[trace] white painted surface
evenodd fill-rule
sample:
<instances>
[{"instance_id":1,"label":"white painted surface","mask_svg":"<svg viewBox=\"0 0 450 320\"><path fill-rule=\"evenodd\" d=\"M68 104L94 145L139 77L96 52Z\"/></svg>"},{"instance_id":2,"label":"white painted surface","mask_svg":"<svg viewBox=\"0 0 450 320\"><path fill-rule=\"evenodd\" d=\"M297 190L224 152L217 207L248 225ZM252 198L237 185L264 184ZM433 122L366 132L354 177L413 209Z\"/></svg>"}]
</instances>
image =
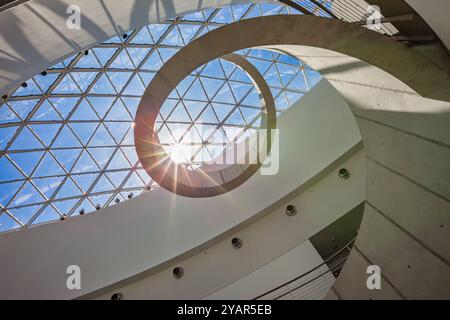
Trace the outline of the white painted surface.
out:
<instances>
[{"instance_id":1,"label":"white painted surface","mask_svg":"<svg viewBox=\"0 0 450 320\"><path fill-rule=\"evenodd\" d=\"M328 83L324 81L319 84L296 105L279 117L280 139L280 170L276 175L270 176L255 175L240 187L220 196L203 199L195 199L176 196L163 189L159 189L118 205L102 210L100 214L73 218L61 223L55 223L4 235L0 239L0 251L2 255L0 274L0 298L73 298L96 290L157 266L210 240L245 221L275 203L318 174L361 140L358 128L346 103ZM340 214L333 209L324 217L317 216L316 220L306 221L301 233L302 242L337 218ZM79 265L83 271L82 291L68 291L65 287L66 267L73 264ZM364 187L360 186L358 195L364 194ZM349 205L345 200L342 205Z\"/></svg>"},{"instance_id":2,"label":"white painted surface","mask_svg":"<svg viewBox=\"0 0 450 320\"><path fill-rule=\"evenodd\" d=\"M248 300L256 297L311 270L324 262L318 252L308 240L283 255L233 283L207 296L206 299L222 300L235 299L244 299ZM331 287L333 281L329 281L329 285L327 288ZM317 271L312 274L316 275Z\"/></svg>"},{"instance_id":3,"label":"white painted surface","mask_svg":"<svg viewBox=\"0 0 450 320\"><path fill-rule=\"evenodd\" d=\"M450 50L450 25L449 21L450 5L450 1L446 0L436 0L432 1L416 0L404 0L409 4L429 25L433 30Z\"/></svg>"},{"instance_id":4,"label":"white painted surface","mask_svg":"<svg viewBox=\"0 0 450 320\"><path fill-rule=\"evenodd\" d=\"M187 258L180 257L158 270L151 270L138 278L130 279L124 284L119 284L91 297L108 300L115 292L121 292L125 299L203 299L229 285L239 285L240 281L245 281L249 295L256 293L254 297L285 282L320 264L319 258L311 256L311 252L307 250L297 254L288 254L288 260L298 266L299 270L285 270L286 260L283 255L293 250L325 226L339 218L365 200L365 153L361 150L347 159L338 161L331 170L321 174L320 179L282 202L267 214L247 226L243 226L228 234L222 239ZM321 298L311 286L296 292L296 296ZM273 263L272 274L261 282L260 277L253 277L252 273L259 274L265 266ZM338 177L337 170L343 166L351 172L351 179L345 181ZM286 204L294 204L300 213L289 218L285 213ZM178 280L173 277L172 270L178 266L184 267L184 277ZM243 246L238 250L232 248L230 242L233 237L239 237L243 242ZM328 276L317 284L324 289L334 280ZM238 296L228 296L232 300Z\"/></svg>"}]
</instances>

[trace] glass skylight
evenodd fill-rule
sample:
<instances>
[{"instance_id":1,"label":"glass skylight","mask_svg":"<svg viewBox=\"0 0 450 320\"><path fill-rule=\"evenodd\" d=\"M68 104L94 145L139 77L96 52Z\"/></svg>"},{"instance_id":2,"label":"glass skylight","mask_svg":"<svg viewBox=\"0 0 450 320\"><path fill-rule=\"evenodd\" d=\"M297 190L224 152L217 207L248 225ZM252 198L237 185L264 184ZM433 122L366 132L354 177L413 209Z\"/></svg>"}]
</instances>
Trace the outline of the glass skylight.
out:
<instances>
[{"instance_id":1,"label":"glass skylight","mask_svg":"<svg viewBox=\"0 0 450 320\"><path fill-rule=\"evenodd\" d=\"M0 101L0 233L94 211L131 198L156 187L140 164L134 146L133 123L140 97L158 69L176 52L191 41L213 29L238 20L264 15L283 14L299 14L293 8L271 3L261 3L211 9L190 14L117 36L86 51L66 59L20 86L5 100ZM234 65L217 58L195 71L174 90L159 115L157 123L161 141L166 138L167 149L183 140L172 135L181 126L187 131L202 123L225 135L229 142L251 132L259 125L261 103L253 85L244 71ZM278 112L282 112L309 91L321 78L318 73L291 56L265 49L249 49L236 52L247 58L262 74L270 87ZM196 153L211 158L225 147L212 145L205 136L200 136Z\"/></svg>"}]
</instances>

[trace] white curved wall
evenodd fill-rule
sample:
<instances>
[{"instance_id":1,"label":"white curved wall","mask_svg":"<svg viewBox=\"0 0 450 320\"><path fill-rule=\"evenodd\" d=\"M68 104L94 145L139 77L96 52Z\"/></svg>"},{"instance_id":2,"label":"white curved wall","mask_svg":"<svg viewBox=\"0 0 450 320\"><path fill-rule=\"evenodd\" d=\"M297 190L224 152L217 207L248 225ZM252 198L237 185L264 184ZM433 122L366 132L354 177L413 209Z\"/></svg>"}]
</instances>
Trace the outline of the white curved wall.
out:
<instances>
[{"instance_id":1,"label":"white curved wall","mask_svg":"<svg viewBox=\"0 0 450 320\"><path fill-rule=\"evenodd\" d=\"M74 298L113 284L119 281L156 267L176 257L210 241L258 214L263 213L298 188L315 177L361 141L359 131L347 104L326 81L322 81L297 104L281 115L277 121L280 132L280 170L276 175L270 176L255 175L240 187L218 197L194 199L176 196L163 189L157 189L142 196L105 209L96 214L73 218L61 223L53 223L22 231L6 234L0 237L0 250L2 257L0 276L0 298ZM327 209L324 216L318 215L313 219L306 221L293 239L299 244L360 203L364 191L363 180L358 180L358 201L349 204L344 197L329 207L339 204L350 206L341 212ZM82 291L70 291L66 289L66 267L73 264L79 265L84 271Z\"/></svg>"}]
</instances>

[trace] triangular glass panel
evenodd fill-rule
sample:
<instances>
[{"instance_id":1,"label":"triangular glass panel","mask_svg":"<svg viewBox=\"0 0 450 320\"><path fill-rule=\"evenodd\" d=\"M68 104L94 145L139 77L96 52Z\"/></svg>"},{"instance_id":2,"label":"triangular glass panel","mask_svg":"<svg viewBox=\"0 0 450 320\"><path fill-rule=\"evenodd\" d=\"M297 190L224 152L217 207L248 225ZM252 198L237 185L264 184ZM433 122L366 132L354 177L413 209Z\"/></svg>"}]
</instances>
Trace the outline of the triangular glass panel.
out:
<instances>
[{"instance_id":1,"label":"triangular glass panel","mask_svg":"<svg viewBox=\"0 0 450 320\"><path fill-rule=\"evenodd\" d=\"M303 95L302 93L301 93L286 91L286 96L288 100L289 104L289 105L293 105L295 103L304 96Z\"/></svg>"},{"instance_id":2,"label":"triangular glass panel","mask_svg":"<svg viewBox=\"0 0 450 320\"><path fill-rule=\"evenodd\" d=\"M114 146L117 144L116 143L107 130L104 126L104 125L100 124L89 144L89 146Z\"/></svg>"},{"instance_id":3,"label":"triangular glass panel","mask_svg":"<svg viewBox=\"0 0 450 320\"><path fill-rule=\"evenodd\" d=\"M154 50L150 56L141 68L141 69L158 71L163 64L163 62L157 50L155 48Z\"/></svg>"},{"instance_id":4,"label":"triangular glass panel","mask_svg":"<svg viewBox=\"0 0 450 320\"><path fill-rule=\"evenodd\" d=\"M5 149L6 145L10 142L11 139L14 135L18 128L19 127L2 127L4 128L0 128L0 150L1 150Z\"/></svg>"},{"instance_id":5,"label":"triangular glass panel","mask_svg":"<svg viewBox=\"0 0 450 320\"><path fill-rule=\"evenodd\" d=\"M189 14L184 15L181 19L184 21L205 21L205 19L201 11L197 11Z\"/></svg>"},{"instance_id":6,"label":"triangular glass panel","mask_svg":"<svg viewBox=\"0 0 450 320\"><path fill-rule=\"evenodd\" d=\"M6 157L2 156L1 158L0 156L0 169L1 167L0 174L0 180L1 182L19 179L23 179L24 177L23 176L14 166Z\"/></svg>"},{"instance_id":7,"label":"triangular glass panel","mask_svg":"<svg viewBox=\"0 0 450 320\"><path fill-rule=\"evenodd\" d=\"M261 109L257 109L240 107L240 110L247 124L251 123L261 112Z\"/></svg>"},{"instance_id":8,"label":"triangular glass panel","mask_svg":"<svg viewBox=\"0 0 450 320\"><path fill-rule=\"evenodd\" d=\"M53 221L59 220L61 216L58 213L51 205L48 205L42 212L32 223L32 225L42 224L45 223Z\"/></svg>"},{"instance_id":9,"label":"triangular glass panel","mask_svg":"<svg viewBox=\"0 0 450 320\"><path fill-rule=\"evenodd\" d=\"M116 189L111 183L105 175L102 175L98 181L96 183L93 189L92 188L92 193L95 193L108 191L112 191Z\"/></svg>"},{"instance_id":10,"label":"triangular glass panel","mask_svg":"<svg viewBox=\"0 0 450 320\"><path fill-rule=\"evenodd\" d=\"M58 136L52 146L52 148L63 148L80 147L82 146L78 139L76 137L73 133L68 127L69 126L65 125L60 132Z\"/></svg>"},{"instance_id":11,"label":"triangular glass panel","mask_svg":"<svg viewBox=\"0 0 450 320\"><path fill-rule=\"evenodd\" d=\"M21 208L15 209L9 209L10 213L24 224L28 224L33 217L42 207L42 205L35 205L33 206L29 206Z\"/></svg>"},{"instance_id":12,"label":"triangular glass panel","mask_svg":"<svg viewBox=\"0 0 450 320\"><path fill-rule=\"evenodd\" d=\"M140 74L140 76L145 86L148 86L149 84L153 79L156 73L152 72L141 71Z\"/></svg>"},{"instance_id":13,"label":"triangular glass panel","mask_svg":"<svg viewBox=\"0 0 450 320\"><path fill-rule=\"evenodd\" d=\"M245 121L242 116L238 108L237 107L226 121L225 124L232 125L238 125L245 126Z\"/></svg>"},{"instance_id":14,"label":"triangular glass panel","mask_svg":"<svg viewBox=\"0 0 450 320\"><path fill-rule=\"evenodd\" d=\"M247 60L253 64L262 75L264 75L268 69L272 66L273 66L273 63L269 61L259 59L251 58L247 58Z\"/></svg>"},{"instance_id":15,"label":"triangular glass panel","mask_svg":"<svg viewBox=\"0 0 450 320\"><path fill-rule=\"evenodd\" d=\"M236 100L240 102L254 87L251 85L237 82L231 81L229 81L229 84L232 89L234 96L236 99Z\"/></svg>"},{"instance_id":16,"label":"triangular glass panel","mask_svg":"<svg viewBox=\"0 0 450 320\"><path fill-rule=\"evenodd\" d=\"M59 84L57 86L53 91L53 93L64 94L80 94L81 92L77 85L70 75L66 74Z\"/></svg>"},{"instance_id":17,"label":"triangular glass panel","mask_svg":"<svg viewBox=\"0 0 450 320\"><path fill-rule=\"evenodd\" d=\"M211 99L212 99L217 92L222 86L224 84L224 80L212 79L210 78L200 77L200 81L202 82L205 89L206 93L210 100Z\"/></svg>"},{"instance_id":18,"label":"triangular glass panel","mask_svg":"<svg viewBox=\"0 0 450 320\"><path fill-rule=\"evenodd\" d=\"M278 57L277 61L283 63L284 63L295 66L296 67L300 67L301 65L301 61L296 58L290 55L286 54L282 54Z\"/></svg>"},{"instance_id":19,"label":"triangular glass panel","mask_svg":"<svg viewBox=\"0 0 450 320\"><path fill-rule=\"evenodd\" d=\"M34 77L35 82L39 85L42 91L42 92L46 93L51 85L53 84L60 75L59 73L48 73L48 74L44 76L42 75L38 75Z\"/></svg>"},{"instance_id":20,"label":"triangular glass panel","mask_svg":"<svg viewBox=\"0 0 450 320\"><path fill-rule=\"evenodd\" d=\"M138 162L139 159L135 147L121 147L122 152L124 153L131 164L134 165Z\"/></svg>"},{"instance_id":21,"label":"triangular glass panel","mask_svg":"<svg viewBox=\"0 0 450 320\"><path fill-rule=\"evenodd\" d=\"M63 120L60 116L49 102L48 100L44 100L44 101L39 108L34 114L32 118L30 119L33 121L46 121L59 120Z\"/></svg>"},{"instance_id":22,"label":"triangular glass panel","mask_svg":"<svg viewBox=\"0 0 450 320\"><path fill-rule=\"evenodd\" d=\"M115 97L95 97L91 96L86 99L90 102L92 107L96 112L101 119L103 119L112 104L116 99Z\"/></svg>"},{"instance_id":23,"label":"triangular glass panel","mask_svg":"<svg viewBox=\"0 0 450 320\"><path fill-rule=\"evenodd\" d=\"M88 88L97 75L99 73L95 72L71 72L72 77L76 82L80 88L81 92L85 92Z\"/></svg>"},{"instance_id":24,"label":"triangular glass panel","mask_svg":"<svg viewBox=\"0 0 450 320\"><path fill-rule=\"evenodd\" d=\"M52 197L57 188L58 188L65 178L65 176L59 176L61 177L40 178L34 178L33 181L40 191L49 199Z\"/></svg>"},{"instance_id":25,"label":"triangular glass panel","mask_svg":"<svg viewBox=\"0 0 450 320\"><path fill-rule=\"evenodd\" d=\"M183 100L182 102L186 108L192 119L195 120L205 107L207 103L208 102L202 102L186 100Z\"/></svg>"},{"instance_id":26,"label":"triangular glass panel","mask_svg":"<svg viewBox=\"0 0 450 320\"><path fill-rule=\"evenodd\" d=\"M32 111L39 101L38 99L33 99L31 100L24 100L16 101L10 100L7 102L17 115L18 114L21 119L25 120L30 113Z\"/></svg>"},{"instance_id":27,"label":"triangular glass panel","mask_svg":"<svg viewBox=\"0 0 450 320\"><path fill-rule=\"evenodd\" d=\"M185 44L187 45L190 42L201 27L201 25L189 24L178 24L179 29Z\"/></svg>"},{"instance_id":28,"label":"triangular glass panel","mask_svg":"<svg viewBox=\"0 0 450 320\"><path fill-rule=\"evenodd\" d=\"M119 99L120 100L116 100L105 119L105 120L110 121L133 121L133 118L131 117L122 101Z\"/></svg>"},{"instance_id":29,"label":"triangular glass panel","mask_svg":"<svg viewBox=\"0 0 450 320\"><path fill-rule=\"evenodd\" d=\"M118 49L116 48L105 48L101 47L103 48L94 48L93 50L95 54L99 60L102 66L105 66Z\"/></svg>"},{"instance_id":30,"label":"triangular glass panel","mask_svg":"<svg viewBox=\"0 0 450 320\"><path fill-rule=\"evenodd\" d=\"M127 176L129 172L128 170L126 171L120 171L110 172L106 172L106 175L113 184L117 190L118 187L119 188L122 183Z\"/></svg>"},{"instance_id":31,"label":"triangular glass panel","mask_svg":"<svg viewBox=\"0 0 450 320\"><path fill-rule=\"evenodd\" d=\"M140 98L128 97L122 97L122 100L125 105L132 116L134 118L136 114L137 110L140 100Z\"/></svg>"},{"instance_id":32,"label":"triangular glass panel","mask_svg":"<svg viewBox=\"0 0 450 320\"><path fill-rule=\"evenodd\" d=\"M226 104L211 103L218 117L220 122L222 122L230 113L235 107L234 105Z\"/></svg>"},{"instance_id":33,"label":"triangular glass panel","mask_svg":"<svg viewBox=\"0 0 450 320\"><path fill-rule=\"evenodd\" d=\"M94 85L91 89L89 93L100 94L116 94L116 92L114 88L109 80L105 74L102 74L100 78L96 81Z\"/></svg>"},{"instance_id":34,"label":"triangular glass panel","mask_svg":"<svg viewBox=\"0 0 450 320\"><path fill-rule=\"evenodd\" d=\"M33 133L32 133L28 127L23 127L22 131L19 134L14 141L10 148L10 150L23 150L40 149L44 147L36 138Z\"/></svg>"},{"instance_id":35,"label":"triangular glass panel","mask_svg":"<svg viewBox=\"0 0 450 320\"><path fill-rule=\"evenodd\" d=\"M16 122L20 122L21 121L11 110L8 106L7 104L4 104L0 106L0 124Z\"/></svg>"},{"instance_id":36,"label":"triangular glass panel","mask_svg":"<svg viewBox=\"0 0 450 320\"><path fill-rule=\"evenodd\" d=\"M62 149L60 150L53 150L51 151L52 153L56 158L64 167L69 173L74 164L82 150L83 149Z\"/></svg>"},{"instance_id":37,"label":"triangular glass panel","mask_svg":"<svg viewBox=\"0 0 450 320\"><path fill-rule=\"evenodd\" d=\"M280 80L277 69L276 69L275 65L272 65L271 67L264 76L265 79L267 83L270 87L275 87L282 88L283 86Z\"/></svg>"},{"instance_id":38,"label":"triangular glass panel","mask_svg":"<svg viewBox=\"0 0 450 320\"><path fill-rule=\"evenodd\" d=\"M161 44L165 45L184 46L183 40L178 28L177 29L177 25L173 25L172 29L169 32L162 41Z\"/></svg>"},{"instance_id":39,"label":"triangular glass panel","mask_svg":"<svg viewBox=\"0 0 450 320\"><path fill-rule=\"evenodd\" d=\"M169 48L159 47L158 50L160 54L161 58L164 63L168 61L175 53L179 51L179 49L177 48Z\"/></svg>"},{"instance_id":40,"label":"triangular glass panel","mask_svg":"<svg viewBox=\"0 0 450 320\"><path fill-rule=\"evenodd\" d=\"M218 59L216 59L207 63L205 67L203 69L201 73L202 76L206 76L215 78L224 79L225 79L225 75L223 71L220 63Z\"/></svg>"},{"instance_id":41,"label":"triangular glass panel","mask_svg":"<svg viewBox=\"0 0 450 320\"><path fill-rule=\"evenodd\" d=\"M104 122L104 125L107 127L117 144L121 143L121 142L125 135L129 130L133 132L132 126L132 122Z\"/></svg>"},{"instance_id":42,"label":"triangular glass panel","mask_svg":"<svg viewBox=\"0 0 450 320\"><path fill-rule=\"evenodd\" d=\"M305 74L309 84L310 89L314 87L316 84L322 80L322 75L316 71L307 69L305 69Z\"/></svg>"},{"instance_id":43,"label":"triangular glass panel","mask_svg":"<svg viewBox=\"0 0 450 320\"><path fill-rule=\"evenodd\" d=\"M299 71L297 67L291 66L284 64L278 63L277 66L277 68L279 72L280 77L284 86L288 85L293 78L295 77L298 72Z\"/></svg>"},{"instance_id":44,"label":"triangular glass panel","mask_svg":"<svg viewBox=\"0 0 450 320\"><path fill-rule=\"evenodd\" d=\"M107 72L107 73L110 79L116 90L120 93L133 73L131 72L111 72Z\"/></svg>"},{"instance_id":45,"label":"triangular glass panel","mask_svg":"<svg viewBox=\"0 0 450 320\"><path fill-rule=\"evenodd\" d=\"M80 59L76 64L74 68L100 68L102 67L98 61L97 60L95 56L88 51L88 55L85 55L83 54Z\"/></svg>"},{"instance_id":46,"label":"triangular glass panel","mask_svg":"<svg viewBox=\"0 0 450 320\"><path fill-rule=\"evenodd\" d=\"M130 188L145 187L145 185L143 181L141 179L134 171L127 181L124 187L125 188Z\"/></svg>"},{"instance_id":47,"label":"triangular glass panel","mask_svg":"<svg viewBox=\"0 0 450 320\"><path fill-rule=\"evenodd\" d=\"M135 74L123 93L125 95L129 95L142 96L145 90L145 87L139 77L138 74Z\"/></svg>"},{"instance_id":48,"label":"triangular glass panel","mask_svg":"<svg viewBox=\"0 0 450 320\"><path fill-rule=\"evenodd\" d=\"M110 193L108 194L104 194L96 196L91 196L90 198L91 202L95 204L97 207L98 205L102 208L105 206L106 202L110 199L113 194L114 193Z\"/></svg>"},{"instance_id":49,"label":"triangular glass panel","mask_svg":"<svg viewBox=\"0 0 450 320\"><path fill-rule=\"evenodd\" d=\"M289 84L287 88L287 89L292 90L297 90L301 91L306 92L308 91L308 87L305 80L304 76L302 72L299 72Z\"/></svg>"},{"instance_id":50,"label":"triangular glass panel","mask_svg":"<svg viewBox=\"0 0 450 320\"><path fill-rule=\"evenodd\" d=\"M59 98L50 98L50 102L52 103L56 110L61 116L64 119L66 119L75 106L79 99L78 97L61 97Z\"/></svg>"},{"instance_id":51,"label":"triangular glass panel","mask_svg":"<svg viewBox=\"0 0 450 320\"><path fill-rule=\"evenodd\" d=\"M134 65L137 68L150 51L152 49L147 48L127 47L126 50L128 51Z\"/></svg>"},{"instance_id":52,"label":"triangular glass panel","mask_svg":"<svg viewBox=\"0 0 450 320\"><path fill-rule=\"evenodd\" d=\"M73 197L82 195L81 191L70 178L67 178L65 182L55 197L55 199L60 199Z\"/></svg>"},{"instance_id":53,"label":"triangular glass panel","mask_svg":"<svg viewBox=\"0 0 450 320\"><path fill-rule=\"evenodd\" d=\"M233 12L234 17L236 21L240 20L245 13L249 9L250 5L246 4L242 5L237 5L231 6L231 8Z\"/></svg>"},{"instance_id":54,"label":"triangular glass panel","mask_svg":"<svg viewBox=\"0 0 450 320\"><path fill-rule=\"evenodd\" d=\"M255 88L254 87L241 103L241 105L245 106L256 107L261 107L261 98Z\"/></svg>"},{"instance_id":55,"label":"triangular glass panel","mask_svg":"<svg viewBox=\"0 0 450 320\"><path fill-rule=\"evenodd\" d=\"M9 156L18 166L27 176L30 176L33 170L37 164L44 153L45 152L39 151L41 152L36 152L14 153L9 155Z\"/></svg>"},{"instance_id":56,"label":"triangular glass panel","mask_svg":"<svg viewBox=\"0 0 450 320\"><path fill-rule=\"evenodd\" d=\"M234 19L231 10L231 8L227 6L220 9L220 11L216 14L212 20L212 22L218 23L222 23L226 24L229 23L234 22Z\"/></svg>"},{"instance_id":57,"label":"triangular glass panel","mask_svg":"<svg viewBox=\"0 0 450 320\"><path fill-rule=\"evenodd\" d=\"M86 150L84 150L73 169L72 168L72 173L80 173L98 171L99 169L95 162L91 157Z\"/></svg>"},{"instance_id":58,"label":"triangular glass panel","mask_svg":"<svg viewBox=\"0 0 450 320\"><path fill-rule=\"evenodd\" d=\"M10 205L10 207L15 206L22 206L31 204L44 202L45 200L30 182L27 182L22 188L13 200Z\"/></svg>"},{"instance_id":59,"label":"triangular glass panel","mask_svg":"<svg viewBox=\"0 0 450 320\"><path fill-rule=\"evenodd\" d=\"M94 173L96 174L76 174L72 175L73 179L82 190L85 194L86 193L88 192L92 185L99 175L99 173Z\"/></svg>"},{"instance_id":60,"label":"triangular glass panel","mask_svg":"<svg viewBox=\"0 0 450 320\"><path fill-rule=\"evenodd\" d=\"M80 199L79 197L78 199L74 199L59 201L52 202L52 205L57 208L58 211L62 214L63 214L67 215L75 205L79 203Z\"/></svg>"},{"instance_id":61,"label":"triangular glass panel","mask_svg":"<svg viewBox=\"0 0 450 320\"><path fill-rule=\"evenodd\" d=\"M170 26L170 24L150 24L148 27L149 30L155 43L158 42L161 37L167 30Z\"/></svg>"},{"instance_id":62,"label":"triangular glass panel","mask_svg":"<svg viewBox=\"0 0 450 320\"><path fill-rule=\"evenodd\" d=\"M122 50L112 63L110 64L109 68L126 69L135 69L135 67L126 50Z\"/></svg>"},{"instance_id":63,"label":"triangular glass panel","mask_svg":"<svg viewBox=\"0 0 450 320\"><path fill-rule=\"evenodd\" d=\"M236 68L234 72L232 74L229 79L234 81L243 82L250 84L253 84L252 80L249 77L245 71L244 71L240 68Z\"/></svg>"},{"instance_id":64,"label":"triangular glass panel","mask_svg":"<svg viewBox=\"0 0 450 320\"><path fill-rule=\"evenodd\" d=\"M61 126L61 124L39 124L35 125L30 126L33 131L38 135L41 140L46 146L50 146L51 143L58 132Z\"/></svg>"},{"instance_id":65,"label":"triangular glass panel","mask_svg":"<svg viewBox=\"0 0 450 320\"><path fill-rule=\"evenodd\" d=\"M251 9L248 12L243 19L247 19L261 16L260 9L258 4L253 4Z\"/></svg>"},{"instance_id":66,"label":"triangular glass panel","mask_svg":"<svg viewBox=\"0 0 450 320\"><path fill-rule=\"evenodd\" d=\"M71 215L72 217L74 216L78 216L80 211L82 210L87 214L95 212L96 210L95 206L86 198L82 202L75 210Z\"/></svg>"},{"instance_id":67,"label":"triangular glass panel","mask_svg":"<svg viewBox=\"0 0 450 320\"><path fill-rule=\"evenodd\" d=\"M289 107L289 104L286 98L284 93L282 92L275 100L275 106L277 110L284 110Z\"/></svg>"},{"instance_id":68,"label":"triangular glass panel","mask_svg":"<svg viewBox=\"0 0 450 320\"><path fill-rule=\"evenodd\" d=\"M28 85L25 87L19 86L17 90L13 93L12 97L21 96L40 95L42 94L41 90L39 88L36 84L32 79L31 79L26 82L24 82Z\"/></svg>"},{"instance_id":69,"label":"triangular glass panel","mask_svg":"<svg viewBox=\"0 0 450 320\"><path fill-rule=\"evenodd\" d=\"M178 104L177 106L170 115L167 121L172 122L190 122L191 120L183 105L184 104Z\"/></svg>"},{"instance_id":70,"label":"triangular glass panel","mask_svg":"<svg viewBox=\"0 0 450 320\"><path fill-rule=\"evenodd\" d=\"M263 16L276 15L278 14L281 8L281 6L276 4L270 3L262 3L260 4L263 15Z\"/></svg>"},{"instance_id":71,"label":"triangular glass panel","mask_svg":"<svg viewBox=\"0 0 450 320\"><path fill-rule=\"evenodd\" d=\"M143 27L131 41L131 43L136 44L153 44L154 42L149 32L148 31L147 27Z\"/></svg>"},{"instance_id":72,"label":"triangular glass panel","mask_svg":"<svg viewBox=\"0 0 450 320\"><path fill-rule=\"evenodd\" d=\"M185 78L177 85L176 89L181 97L182 97L197 79L196 77L190 75Z\"/></svg>"},{"instance_id":73,"label":"triangular glass panel","mask_svg":"<svg viewBox=\"0 0 450 320\"><path fill-rule=\"evenodd\" d=\"M5 212L1 213L0 214L0 232L3 232L12 230L17 229L21 227L22 226L18 223Z\"/></svg>"},{"instance_id":74,"label":"triangular glass panel","mask_svg":"<svg viewBox=\"0 0 450 320\"><path fill-rule=\"evenodd\" d=\"M78 138L79 138L83 145L86 145L96 129L98 125L98 123L86 122L82 123L70 123L69 125Z\"/></svg>"},{"instance_id":75,"label":"triangular glass panel","mask_svg":"<svg viewBox=\"0 0 450 320\"><path fill-rule=\"evenodd\" d=\"M208 105L197 120L196 122L203 123L213 124L217 124L219 123L217 118L211 106L212 105Z\"/></svg>"},{"instance_id":76,"label":"triangular glass panel","mask_svg":"<svg viewBox=\"0 0 450 320\"><path fill-rule=\"evenodd\" d=\"M172 144L176 142L172 136L166 125L163 125L159 131L158 134L158 138L161 144Z\"/></svg>"},{"instance_id":77,"label":"triangular glass panel","mask_svg":"<svg viewBox=\"0 0 450 320\"><path fill-rule=\"evenodd\" d=\"M83 100L78 106L75 110L70 118L70 120L81 120L86 121L93 120L98 121L99 119L98 117L86 99L83 99Z\"/></svg>"},{"instance_id":78,"label":"triangular glass panel","mask_svg":"<svg viewBox=\"0 0 450 320\"><path fill-rule=\"evenodd\" d=\"M96 148L88 148L89 153L90 153L93 158L97 163L101 170L102 169L103 169L110 159L112 155L116 149L115 147L98 147Z\"/></svg>"},{"instance_id":79,"label":"triangular glass panel","mask_svg":"<svg viewBox=\"0 0 450 320\"><path fill-rule=\"evenodd\" d=\"M231 90L227 82L224 85L219 91L213 99L214 102L224 103L235 104L236 102L231 92Z\"/></svg>"},{"instance_id":80,"label":"triangular glass panel","mask_svg":"<svg viewBox=\"0 0 450 320\"><path fill-rule=\"evenodd\" d=\"M107 168L108 170L123 169L127 169L131 167L130 163L127 160L123 154L120 150L117 150L117 151L113 156L111 161Z\"/></svg>"},{"instance_id":81,"label":"triangular glass panel","mask_svg":"<svg viewBox=\"0 0 450 320\"><path fill-rule=\"evenodd\" d=\"M220 60L220 64L221 64L227 78L230 77L233 72L237 67L236 65L228 61L221 59Z\"/></svg>"},{"instance_id":82,"label":"triangular glass panel","mask_svg":"<svg viewBox=\"0 0 450 320\"><path fill-rule=\"evenodd\" d=\"M271 51L266 49L252 49L247 52L248 57L250 57L259 59L268 60L269 62L273 61L274 58Z\"/></svg>"},{"instance_id":83,"label":"triangular glass panel","mask_svg":"<svg viewBox=\"0 0 450 320\"><path fill-rule=\"evenodd\" d=\"M51 154L47 152L44 156L42 160L39 164L36 170L33 175L35 177L43 177L57 175L64 175L65 173L64 171Z\"/></svg>"},{"instance_id":84,"label":"triangular glass panel","mask_svg":"<svg viewBox=\"0 0 450 320\"><path fill-rule=\"evenodd\" d=\"M24 184L24 181L16 181L18 182L13 182L2 184L0 190L0 204L4 207L6 207L19 188Z\"/></svg>"}]
</instances>

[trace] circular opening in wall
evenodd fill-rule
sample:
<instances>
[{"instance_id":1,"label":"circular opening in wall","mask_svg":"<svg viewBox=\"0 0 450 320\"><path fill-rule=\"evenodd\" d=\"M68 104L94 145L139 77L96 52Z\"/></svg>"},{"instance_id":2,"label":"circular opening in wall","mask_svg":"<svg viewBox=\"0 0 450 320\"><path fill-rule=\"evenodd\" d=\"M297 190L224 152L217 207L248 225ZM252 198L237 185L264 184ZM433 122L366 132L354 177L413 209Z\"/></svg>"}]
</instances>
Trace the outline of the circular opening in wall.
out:
<instances>
[{"instance_id":1,"label":"circular opening in wall","mask_svg":"<svg viewBox=\"0 0 450 320\"><path fill-rule=\"evenodd\" d=\"M236 237L231 240L232 247L235 249L239 249L241 248L243 243L242 240Z\"/></svg>"},{"instance_id":2,"label":"circular opening in wall","mask_svg":"<svg viewBox=\"0 0 450 320\"><path fill-rule=\"evenodd\" d=\"M173 276L177 279L179 279L183 277L184 273L184 269L181 267L175 267L173 270Z\"/></svg>"},{"instance_id":3,"label":"circular opening in wall","mask_svg":"<svg viewBox=\"0 0 450 320\"><path fill-rule=\"evenodd\" d=\"M115 293L111 296L111 300L123 300L123 294L121 293Z\"/></svg>"},{"instance_id":4,"label":"circular opening in wall","mask_svg":"<svg viewBox=\"0 0 450 320\"><path fill-rule=\"evenodd\" d=\"M176 58L182 55L182 49L156 74L146 91L140 103L136 119L135 134L136 149L142 164L153 180L163 187L177 194L193 197L209 197L224 193L241 185L256 172L271 149L271 135L276 125L276 113L274 99L268 85L256 67L239 54L229 54L213 60L197 68L190 73L181 68L179 73L175 75L169 71L180 62ZM160 82L169 78L174 82L180 81L175 88L161 90ZM146 95L153 96L157 92L161 99L149 101ZM234 76L237 81L229 81L230 75ZM185 123L185 119L191 119L192 123ZM173 66L166 71L166 65ZM249 139L253 136L258 139Z\"/></svg>"},{"instance_id":5,"label":"circular opening in wall","mask_svg":"<svg viewBox=\"0 0 450 320\"><path fill-rule=\"evenodd\" d=\"M350 174L348 170L344 168L341 168L339 171L338 175L343 179L348 179L350 176Z\"/></svg>"},{"instance_id":6,"label":"circular opening in wall","mask_svg":"<svg viewBox=\"0 0 450 320\"><path fill-rule=\"evenodd\" d=\"M297 208L293 205L291 204L287 206L285 212L288 216L293 216L297 214Z\"/></svg>"}]
</instances>

